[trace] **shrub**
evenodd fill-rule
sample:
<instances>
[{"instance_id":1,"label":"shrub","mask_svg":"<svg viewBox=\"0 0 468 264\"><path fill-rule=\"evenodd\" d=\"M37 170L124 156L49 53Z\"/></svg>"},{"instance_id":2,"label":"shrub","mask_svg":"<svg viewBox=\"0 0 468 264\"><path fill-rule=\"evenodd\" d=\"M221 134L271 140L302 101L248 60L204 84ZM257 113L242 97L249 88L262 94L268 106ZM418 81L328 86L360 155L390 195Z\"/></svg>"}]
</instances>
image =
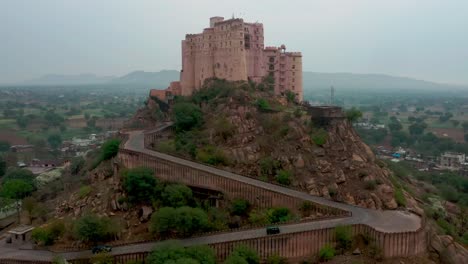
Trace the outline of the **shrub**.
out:
<instances>
[{"instance_id":1,"label":"shrub","mask_svg":"<svg viewBox=\"0 0 468 264\"><path fill-rule=\"evenodd\" d=\"M405 207L406 205L406 199L401 188L402 187L396 187L394 197L395 195L395 201L397 202L398 206Z\"/></svg>"},{"instance_id":2,"label":"shrub","mask_svg":"<svg viewBox=\"0 0 468 264\"><path fill-rule=\"evenodd\" d=\"M302 110L300 108L296 108L293 113L296 118L300 118L302 115Z\"/></svg>"},{"instance_id":3,"label":"shrub","mask_svg":"<svg viewBox=\"0 0 468 264\"><path fill-rule=\"evenodd\" d=\"M184 185L180 184L168 184L164 189L161 195L162 200L164 205L166 206L175 207L179 207L187 205L192 201L193 197L192 190L188 187Z\"/></svg>"},{"instance_id":4,"label":"shrub","mask_svg":"<svg viewBox=\"0 0 468 264\"><path fill-rule=\"evenodd\" d=\"M101 152L101 160L107 160L112 158L117 155L119 149L120 141L119 139L112 139L107 141L102 145Z\"/></svg>"},{"instance_id":5,"label":"shrub","mask_svg":"<svg viewBox=\"0 0 468 264\"><path fill-rule=\"evenodd\" d=\"M184 236L189 236L197 232L203 232L208 230L210 226L206 212L199 208L193 208L185 206L176 209L176 215L177 217L175 223L175 227L176 231Z\"/></svg>"},{"instance_id":6,"label":"shrub","mask_svg":"<svg viewBox=\"0 0 468 264\"><path fill-rule=\"evenodd\" d=\"M155 177L153 171L148 168L141 167L137 168L129 169L123 172L123 181L122 185L128 196L130 202L148 202L155 197L157 193L158 181Z\"/></svg>"},{"instance_id":7,"label":"shrub","mask_svg":"<svg viewBox=\"0 0 468 264\"><path fill-rule=\"evenodd\" d=\"M234 215L242 216L247 215L248 212L251 206L250 202L248 200L242 199L234 199L231 206L231 213Z\"/></svg>"},{"instance_id":8,"label":"shrub","mask_svg":"<svg viewBox=\"0 0 468 264\"><path fill-rule=\"evenodd\" d=\"M319 146L321 146L325 144L328 138L328 134L327 131L321 128L322 129L320 129L316 131L311 134L311 138L314 143Z\"/></svg>"},{"instance_id":9,"label":"shrub","mask_svg":"<svg viewBox=\"0 0 468 264\"><path fill-rule=\"evenodd\" d=\"M294 102L296 99L296 94L293 92L289 90L286 93L286 97L289 103L290 102Z\"/></svg>"},{"instance_id":10,"label":"shrub","mask_svg":"<svg viewBox=\"0 0 468 264\"><path fill-rule=\"evenodd\" d=\"M180 264L189 264L193 263L198 264L216 264L216 258L214 252L210 247L205 245L188 247L185 248L176 241L166 241L155 247L151 252L145 262L151 264L169 263Z\"/></svg>"},{"instance_id":11,"label":"shrub","mask_svg":"<svg viewBox=\"0 0 468 264\"><path fill-rule=\"evenodd\" d=\"M242 259L245 260L245 263L252 264L259 264L260 262L260 257L259 257L257 252L251 248L245 245L241 244L242 245L237 246L233 251L226 261L226 263L229 259L233 257L238 259L238 260ZM227 263L242 263L244 262L235 262L231 260L231 261Z\"/></svg>"},{"instance_id":12,"label":"shrub","mask_svg":"<svg viewBox=\"0 0 468 264\"><path fill-rule=\"evenodd\" d=\"M212 165L228 165L228 160L226 156L224 155L223 151L213 146L209 145L198 150L196 155L196 159L204 163L206 163Z\"/></svg>"},{"instance_id":13,"label":"shrub","mask_svg":"<svg viewBox=\"0 0 468 264\"><path fill-rule=\"evenodd\" d=\"M165 153L172 154L176 153L176 145L175 140L168 140L164 141L158 142L155 148L157 151Z\"/></svg>"},{"instance_id":14,"label":"shrub","mask_svg":"<svg viewBox=\"0 0 468 264\"><path fill-rule=\"evenodd\" d=\"M80 199L81 199L89 195L89 194L92 190L92 187L88 185L80 187L79 192L78 190L78 195Z\"/></svg>"},{"instance_id":15,"label":"shrub","mask_svg":"<svg viewBox=\"0 0 468 264\"><path fill-rule=\"evenodd\" d=\"M280 165L278 161L274 160L272 157L268 156L261 159L260 159L259 163L262 175L269 175L273 174L276 169L279 168Z\"/></svg>"},{"instance_id":16,"label":"shrub","mask_svg":"<svg viewBox=\"0 0 468 264\"><path fill-rule=\"evenodd\" d=\"M214 122L214 126L215 134L220 137L225 141L232 136L235 132L235 128L236 128L232 123L228 121L226 117L221 117Z\"/></svg>"},{"instance_id":17,"label":"shrub","mask_svg":"<svg viewBox=\"0 0 468 264\"><path fill-rule=\"evenodd\" d=\"M439 219L436 221L439 226L440 227L441 227L446 235L449 235L453 237L457 237L458 236L457 232L456 227L445 220L443 219Z\"/></svg>"},{"instance_id":18,"label":"shrub","mask_svg":"<svg viewBox=\"0 0 468 264\"><path fill-rule=\"evenodd\" d=\"M286 170L279 170L276 176L276 180L279 184L286 185L290 185L291 183L291 172Z\"/></svg>"},{"instance_id":19,"label":"shrub","mask_svg":"<svg viewBox=\"0 0 468 264\"><path fill-rule=\"evenodd\" d=\"M151 233L153 233L153 235L159 234L164 236L174 229L175 225L175 223L176 213L175 208L169 207L164 207L159 209L159 210L152 214L149 228Z\"/></svg>"},{"instance_id":20,"label":"shrub","mask_svg":"<svg viewBox=\"0 0 468 264\"><path fill-rule=\"evenodd\" d=\"M276 254L268 257L266 261L266 264L286 264L288 263L287 259Z\"/></svg>"},{"instance_id":21,"label":"shrub","mask_svg":"<svg viewBox=\"0 0 468 264\"><path fill-rule=\"evenodd\" d=\"M249 214L249 222L254 225L265 225L270 223L268 215L266 211L262 210L252 210Z\"/></svg>"},{"instance_id":22,"label":"shrub","mask_svg":"<svg viewBox=\"0 0 468 264\"><path fill-rule=\"evenodd\" d=\"M292 219L293 216L289 209L285 207L280 207L278 208L273 208L268 210L268 219L270 223L273 223L286 222Z\"/></svg>"},{"instance_id":23,"label":"shrub","mask_svg":"<svg viewBox=\"0 0 468 264\"><path fill-rule=\"evenodd\" d=\"M90 214L81 217L75 221L74 226L74 234L76 238L85 242L97 242L107 240L113 237L117 232L118 226L114 223L109 218L105 217L99 217L95 215Z\"/></svg>"},{"instance_id":24,"label":"shrub","mask_svg":"<svg viewBox=\"0 0 468 264\"><path fill-rule=\"evenodd\" d=\"M299 209L302 214L303 217L309 216L313 208L313 204L309 201L303 201Z\"/></svg>"},{"instance_id":25,"label":"shrub","mask_svg":"<svg viewBox=\"0 0 468 264\"><path fill-rule=\"evenodd\" d=\"M100 254L93 255L90 259L90 263L97 264L111 264L115 263L114 261L114 257L108 253L98 253Z\"/></svg>"},{"instance_id":26,"label":"shrub","mask_svg":"<svg viewBox=\"0 0 468 264\"><path fill-rule=\"evenodd\" d=\"M366 181L365 182L365 189L370 190L375 190L375 189L377 185L376 181L374 180L368 180Z\"/></svg>"},{"instance_id":27,"label":"shrub","mask_svg":"<svg viewBox=\"0 0 468 264\"><path fill-rule=\"evenodd\" d=\"M350 122L354 122L358 120L358 119L362 117L362 112L356 108L355 109L354 107L350 109L345 111L346 117Z\"/></svg>"},{"instance_id":28,"label":"shrub","mask_svg":"<svg viewBox=\"0 0 468 264\"><path fill-rule=\"evenodd\" d=\"M201 109L197 105L190 103L176 103L173 108L174 121L175 127L178 132L184 131L188 131L201 126L203 121L203 115Z\"/></svg>"},{"instance_id":29,"label":"shrub","mask_svg":"<svg viewBox=\"0 0 468 264\"><path fill-rule=\"evenodd\" d=\"M335 250L329 245L325 245L324 247L320 249L319 254L319 259L322 261L327 261L332 260L335 255Z\"/></svg>"},{"instance_id":30,"label":"shrub","mask_svg":"<svg viewBox=\"0 0 468 264\"><path fill-rule=\"evenodd\" d=\"M260 111L266 111L271 110L271 109L270 105L266 99L262 98L261 98L256 101L256 105Z\"/></svg>"},{"instance_id":31,"label":"shrub","mask_svg":"<svg viewBox=\"0 0 468 264\"><path fill-rule=\"evenodd\" d=\"M335 197L338 193L338 191L335 187L331 186L329 186L328 189L329 194L331 197Z\"/></svg>"},{"instance_id":32,"label":"shrub","mask_svg":"<svg viewBox=\"0 0 468 264\"><path fill-rule=\"evenodd\" d=\"M171 207L164 207L159 210L151 216L150 231L154 234L158 234L165 235L171 232L175 231L184 236L188 236L194 233L198 232L202 232L208 230L210 226L206 212L199 208L193 208L185 206L175 209Z\"/></svg>"},{"instance_id":33,"label":"shrub","mask_svg":"<svg viewBox=\"0 0 468 264\"><path fill-rule=\"evenodd\" d=\"M351 246L352 240L352 236L351 227L349 226L337 226L335 229L335 236L337 244L337 248L345 250L349 249Z\"/></svg>"},{"instance_id":34,"label":"shrub","mask_svg":"<svg viewBox=\"0 0 468 264\"><path fill-rule=\"evenodd\" d=\"M72 175L77 175L83 168L85 164L85 161L83 157L75 157L77 158L73 158L70 165L70 171Z\"/></svg>"}]
</instances>

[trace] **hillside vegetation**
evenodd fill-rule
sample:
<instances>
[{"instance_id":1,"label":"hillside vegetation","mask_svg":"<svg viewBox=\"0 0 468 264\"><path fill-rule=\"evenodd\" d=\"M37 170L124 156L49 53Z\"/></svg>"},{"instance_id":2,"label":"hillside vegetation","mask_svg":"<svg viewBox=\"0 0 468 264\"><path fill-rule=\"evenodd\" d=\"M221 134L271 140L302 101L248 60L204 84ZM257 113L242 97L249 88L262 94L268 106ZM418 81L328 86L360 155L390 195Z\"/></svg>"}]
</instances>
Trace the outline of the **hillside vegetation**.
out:
<instances>
[{"instance_id":1,"label":"hillside vegetation","mask_svg":"<svg viewBox=\"0 0 468 264\"><path fill-rule=\"evenodd\" d=\"M365 207L394 209L406 205L405 192L395 192L388 171L382 168L385 164L378 164L371 150L360 140L347 119L337 119L327 123L311 119L307 112L308 107L297 103L292 92L282 96L274 96L271 83L267 80L260 84L241 82L229 82L222 80L209 80L205 86L190 97L178 97L170 107L156 98L150 98L145 107L135 118L144 119L147 124L170 120L174 120L175 130L167 132L153 147L157 150L221 168L263 180L299 188L311 194Z\"/></svg>"}]
</instances>

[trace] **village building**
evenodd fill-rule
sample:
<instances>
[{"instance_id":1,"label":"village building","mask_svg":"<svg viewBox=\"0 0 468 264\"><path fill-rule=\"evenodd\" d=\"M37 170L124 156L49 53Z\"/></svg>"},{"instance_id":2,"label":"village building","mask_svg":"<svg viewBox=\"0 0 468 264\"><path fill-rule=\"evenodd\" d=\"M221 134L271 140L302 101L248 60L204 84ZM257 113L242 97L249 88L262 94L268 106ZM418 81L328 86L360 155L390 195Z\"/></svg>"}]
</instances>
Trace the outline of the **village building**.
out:
<instances>
[{"instance_id":1,"label":"village building","mask_svg":"<svg viewBox=\"0 0 468 264\"><path fill-rule=\"evenodd\" d=\"M458 169L462 167L466 162L466 158L465 154L461 153L449 152L444 152L440 157L439 163L441 167L449 169Z\"/></svg>"},{"instance_id":2,"label":"village building","mask_svg":"<svg viewBox=\"0 0 468 264\"><path fill-rule=\"evenodd\" d=\"M274 80L274 94L283 95L289 92L294 93L298 101L303 101L302 60L302 54L298 52L287 52L285 44L278 47L265 47L263 23L248 23L239 17L226 20L222 17L212 17L208 28L204 29L202 33L196 34L187 34L182 43L182 68L180 74L180 81L171 82L169 87L164 90L150 90L150 97L155 97L166 102L176 95L190 95L196 90L200 89L206 79L212 78L225 79L231 81L252 81L260 83L268 76Z\"/></svg>"}]
</instances>

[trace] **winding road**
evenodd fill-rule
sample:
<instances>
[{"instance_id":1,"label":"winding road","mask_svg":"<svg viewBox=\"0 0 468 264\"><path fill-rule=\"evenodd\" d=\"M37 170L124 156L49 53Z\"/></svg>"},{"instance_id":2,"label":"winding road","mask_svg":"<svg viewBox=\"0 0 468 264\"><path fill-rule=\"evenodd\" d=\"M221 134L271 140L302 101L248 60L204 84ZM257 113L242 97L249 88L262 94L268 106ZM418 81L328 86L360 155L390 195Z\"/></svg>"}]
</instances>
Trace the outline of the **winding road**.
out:
<instances>
[{"instance_id":1,"label":"winding road","mask_svg":"<svg viewBox=\"0 0 468 264\"><path fill-rule=\"evenodd\" d=\"M404 232L415 231L421 227L421 218L415 214L405 211L390 210L386 211L373 210L331 201L327 199L310 195L306 193L243 176L172 156L144 148L144 131L130 131L128 134L128 139L122 148L129 150L147 154L162 159L196 169L212 173L244 183L312 202L348 211L353 214L348 217L292 224L281 226L281 234L290 233L334 227L339 225L364 224L374 228L379 231L390 232ZM93 254L88 250L84 251L60 253L60 254L44 250L30 250L18 249L6 244L5 241L0 241L0 264L2 259L33 260L41 260L50 261L56 255L60 255L67 259L87 258ZM184 245L209 244L247 239L257 238L266 236L266 232L265 228L259 228L248 230L217 234L179 240ZM148 252L161 242L151 242L115 247L113 249L112 254L116 255L129 253L142 252ZM157 130L164 129L164 125Z\"/></svg>"}]
</instances>

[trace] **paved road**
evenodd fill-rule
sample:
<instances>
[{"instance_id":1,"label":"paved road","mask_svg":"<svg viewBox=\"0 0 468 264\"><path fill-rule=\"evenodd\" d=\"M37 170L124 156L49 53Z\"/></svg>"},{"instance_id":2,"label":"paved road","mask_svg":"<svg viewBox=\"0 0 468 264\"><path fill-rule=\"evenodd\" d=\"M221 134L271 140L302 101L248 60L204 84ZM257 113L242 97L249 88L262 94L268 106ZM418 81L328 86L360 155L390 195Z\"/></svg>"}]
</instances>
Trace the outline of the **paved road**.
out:
<instances>
[{"instance_id":1,"label":"paved road","mask_svg":"<svg viewBox=\"0 0 468 264\"><path fill-rule=\"evenodd\" d=\"M129 138L123 148L143 153L200 170L216 174L220 176L232 179L262 188L268 189L280 193L328 206L350 211L353 215L349 217L286 225L281 227L281 233L293 233L303 231L334 227L338 225L361 224L366 224L380 231L391 232L398 232L415 231L421 226L421 219L414 214L404 211L380 211L368 209L331 201L321 197L312 196L306 193L294 190L218 169L144 148L144 131L130 131ZM218 234L180 240L183 245L191 245L224 242L261 237L266 236L265 228L258 228L249 230L227 233ZM31 250L20 250L5 246L4 241L0 241L0 258L6 258L30 260L51 260L55 254L49 251ZM161 242L152 242L139 244L123 246L114 248L112 254L122 254L136 252L145 252L149 251ZM70 252L58 254L68 259L80 258L90 256L92 252L88 251Z\"/></svg>"}]
</instances>

